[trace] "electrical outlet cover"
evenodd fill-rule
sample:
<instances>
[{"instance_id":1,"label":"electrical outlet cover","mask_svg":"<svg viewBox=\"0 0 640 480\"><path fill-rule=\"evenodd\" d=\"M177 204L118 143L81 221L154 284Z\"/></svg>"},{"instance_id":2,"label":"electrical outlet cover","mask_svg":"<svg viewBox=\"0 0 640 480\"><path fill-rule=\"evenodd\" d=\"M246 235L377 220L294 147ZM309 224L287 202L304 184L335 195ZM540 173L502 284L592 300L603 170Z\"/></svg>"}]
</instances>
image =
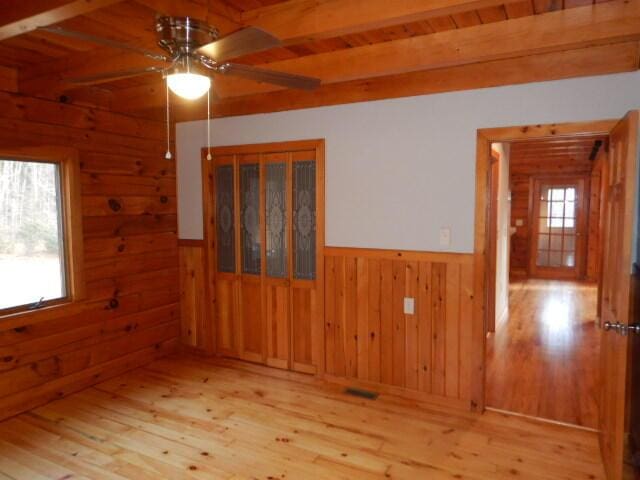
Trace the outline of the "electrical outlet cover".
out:
<instances>
[{"instance_id":1,"label":"electrical outlet cover","mask_svg":"<svg viewBox=\"0 0 640 480\"><path fill-rule=\"evenodd\" d=\"M440 246L450 246L451 242L451 232L450 228L446 227L442 227L440 230L439 240Z\"/></svg>"},{"instance_id":2,"label":"electrical outlet cover","mask_svg":"<svg viewBox=\"0 0 640 480\"><path fill-rule=\"evenodd\" d=\"M415 299L411 297L405 297L404 300L404 313L407 314L411 314L411 315L415 313Z\"/></svg>"}]
</instances>

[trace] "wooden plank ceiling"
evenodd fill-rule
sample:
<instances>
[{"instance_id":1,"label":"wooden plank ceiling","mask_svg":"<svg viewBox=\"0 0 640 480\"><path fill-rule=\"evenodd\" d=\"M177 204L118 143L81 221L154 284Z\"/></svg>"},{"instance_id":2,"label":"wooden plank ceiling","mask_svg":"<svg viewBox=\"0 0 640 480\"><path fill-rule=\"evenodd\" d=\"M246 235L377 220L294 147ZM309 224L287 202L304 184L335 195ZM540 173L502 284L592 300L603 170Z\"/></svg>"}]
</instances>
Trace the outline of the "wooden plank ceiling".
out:
<instances>
[{"instance_id":1,"label":"wooden plank ceiling","mask_svg":"<svg viewBox=\"0 0 640 480\"><path fill-rule=\"evenodd\" d=\"M531 140L511 143L510 156L511 170L520 174L542 172L546 173L583 172L590 172L598 153L607 149L607 136L584 136L582 137L572 137L553 139Z\"/></svg>"},{"instance_id":2,"label":"wooden plank ceiling","mask_svg":"<svg viewBox=\"0 0 640 480\"><path fill-rule=\"evenodd\" d=\"M115 110L150 114L162 111L164 94L159 73L80 88L64 80L73 77L158 64L140 55L36 30L37 25L52 24L158 51L153 23L157 14L188 15L205 20L226 34L248 25L260 26L282 39L285 46L236 59L237 62L321 77L323 85L315 92L300 92L228 77L215 80L215 116L260 112L534 81L635 70L639 65L640 0L436 0L405 0L393 6L386 0L72 0L37 1L5 0L0 9L0 85L30 95L68 100L109 106ZM202 117L204 101L183 106L183 115Z\"/></svg>"}]
</instances>

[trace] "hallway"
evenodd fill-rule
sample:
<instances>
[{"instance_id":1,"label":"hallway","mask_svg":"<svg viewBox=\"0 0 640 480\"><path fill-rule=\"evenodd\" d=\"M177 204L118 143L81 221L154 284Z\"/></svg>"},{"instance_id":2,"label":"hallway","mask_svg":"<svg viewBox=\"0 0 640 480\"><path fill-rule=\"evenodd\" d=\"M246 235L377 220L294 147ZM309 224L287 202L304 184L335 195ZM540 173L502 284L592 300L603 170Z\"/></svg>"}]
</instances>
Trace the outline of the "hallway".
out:
<instances>
[{"instance_id":1,"label":"hallway","mask_svg":"<svg viewBox=\"0 0 640 480\"><path fill-rule=\"evenodd\" d=\"M487 406L493 408L569 423L591 428L597 428L597 408L595 396L599 362L600 331L596 325L597 288L594 284L549 280L526 280L511 283L509 290L509 315L487 339Z\"/></svg>"}]
</instances>

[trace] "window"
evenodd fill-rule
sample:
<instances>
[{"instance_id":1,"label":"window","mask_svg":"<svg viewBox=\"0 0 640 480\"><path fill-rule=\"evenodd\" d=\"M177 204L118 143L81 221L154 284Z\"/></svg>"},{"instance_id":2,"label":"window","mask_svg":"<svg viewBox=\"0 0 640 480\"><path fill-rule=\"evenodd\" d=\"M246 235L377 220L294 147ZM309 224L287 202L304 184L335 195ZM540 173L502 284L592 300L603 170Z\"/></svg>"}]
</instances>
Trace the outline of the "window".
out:
<instances>
[{"instance_id":1,"label":"window","mask_svg":"<svg viewBox=\"0 0 640 480\"><path fill-rule=\"evenodd\" d=\"M560 228L564 227L573 228L575 225L575 188L571 187L565 188L552 188L548 190L547 207L547 227Z\"/></svg>"},{"instance_id":2,"label":"window","mask_svg":"<svg viewBox=\"0 0 640 480\"><path fill-rule=\"evenodd\" d=\"M556 268L561 267L574 268L576 264L577 233L576 228L577 220L576 216L577 188L575 184L571 186L544 184L539 185L540 192L539 207L539 219L537 237L537 248L536 267L551 267Z\"/></svg>"},{"instance_id":3,"label":"window","mask_svg":"<svg viewBox=\"0 0 640 480\"><path fill-rule=\"evenodd\" d=\"M78 220L79 201L71 199L78 196L76 165L75 156L51 149L48 155L46 150L40 149L31 156L26 151L19 155L0 151L0 315L12 314L67 302L76 299L80 292L79 274L81 233Z\"/></svg>"}]
</instances>

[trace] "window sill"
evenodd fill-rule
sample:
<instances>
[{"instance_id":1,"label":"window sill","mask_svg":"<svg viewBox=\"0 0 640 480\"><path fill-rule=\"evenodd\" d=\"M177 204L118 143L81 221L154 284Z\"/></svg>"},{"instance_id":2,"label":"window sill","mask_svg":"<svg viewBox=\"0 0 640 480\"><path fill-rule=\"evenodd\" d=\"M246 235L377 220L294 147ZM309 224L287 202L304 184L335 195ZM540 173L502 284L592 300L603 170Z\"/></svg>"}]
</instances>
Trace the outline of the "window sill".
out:
<instances>
[{"instance_id":1,"label":"window sill","mask_svg":"<svg viewBox=\"0 0 640 480\"><path fill-rule=\"evenodd\" d=\"M77 314L87 310L92 305L81 301L65 299L58 303L52 304L33 310L21 310L9 313L0 314L0 332L12 329L16 329L30 325L60 318Z\"/></svg>"}]
</instances>

